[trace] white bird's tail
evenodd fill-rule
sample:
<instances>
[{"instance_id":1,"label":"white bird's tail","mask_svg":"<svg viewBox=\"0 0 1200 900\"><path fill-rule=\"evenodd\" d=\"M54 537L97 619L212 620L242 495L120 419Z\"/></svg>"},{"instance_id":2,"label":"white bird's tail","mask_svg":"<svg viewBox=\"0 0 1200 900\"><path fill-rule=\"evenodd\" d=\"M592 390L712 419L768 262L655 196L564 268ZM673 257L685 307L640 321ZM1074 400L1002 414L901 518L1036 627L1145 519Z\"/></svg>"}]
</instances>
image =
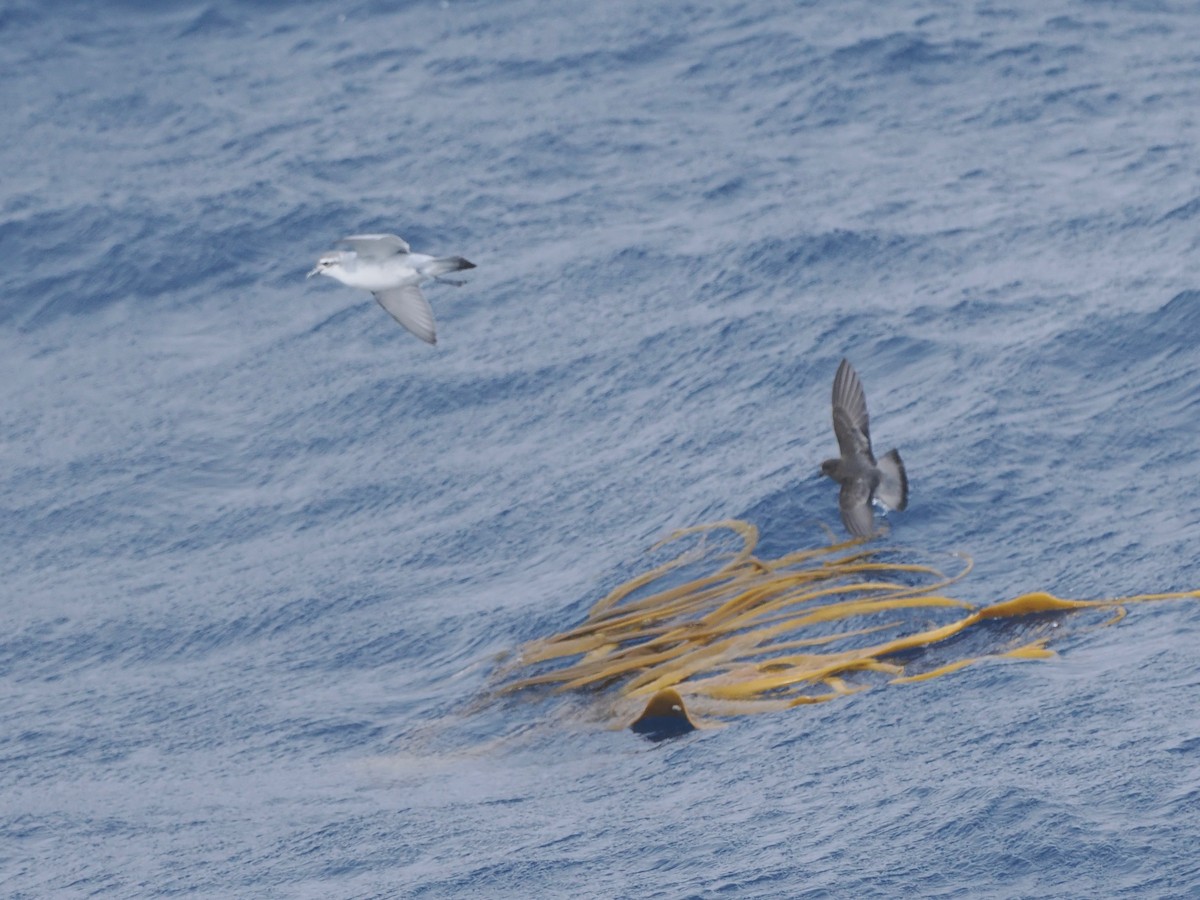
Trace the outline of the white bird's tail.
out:
<instances>
[{"instance_id":1,"label":"white bird's tail","mask_svg":"<svg viewBox=\"0 0 1200 900\"><path fill-rule=\"evenodd\" d=\"M475 268L475 264L460 256L434 258L420 270L429 277L437 277L452 272L468 269Z\"/></svg>"},{"instance_id":2,"label":"white bird's tail","mask_svg":"<svg viewBox=\"0 0 1200 900\"><path fill-rule=\"evenodd\" d=\"M874 498L892 510L902 511L906 508L908 497L908 485L905 467L897 450L893 449L878 460L877 464L880 474L880 481L875 491Z\"/></svg>"}]
</instances>

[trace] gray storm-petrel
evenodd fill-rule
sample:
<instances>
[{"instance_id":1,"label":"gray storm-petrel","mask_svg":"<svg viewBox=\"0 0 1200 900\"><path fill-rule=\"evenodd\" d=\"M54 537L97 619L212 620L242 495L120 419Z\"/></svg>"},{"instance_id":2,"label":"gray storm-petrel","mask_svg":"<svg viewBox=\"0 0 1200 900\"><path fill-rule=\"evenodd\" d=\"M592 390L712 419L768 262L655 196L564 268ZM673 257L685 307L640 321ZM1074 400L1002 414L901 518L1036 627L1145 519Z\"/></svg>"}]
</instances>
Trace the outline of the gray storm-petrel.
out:
<instances>
[{"instance_id":1,"label":"gray storm-petrel","mask_svg":"<svg viewBox=\"0 0 1200 900\"><path fill-rule=\"evenodd\" d=\"M906 472L898 451L894 448L877 461L872 451L869 433L869 420L864 391L859 377L847 360L843 359L836 373L832 390L832 415L835 434L839 445L840 457L822 462L821 472L841 484L838 508L847 531L855 537L870 537L876 530L871 504L874 500L891 510L905 510L908 498L908 488Z\"/></svg>"}]
</instances>

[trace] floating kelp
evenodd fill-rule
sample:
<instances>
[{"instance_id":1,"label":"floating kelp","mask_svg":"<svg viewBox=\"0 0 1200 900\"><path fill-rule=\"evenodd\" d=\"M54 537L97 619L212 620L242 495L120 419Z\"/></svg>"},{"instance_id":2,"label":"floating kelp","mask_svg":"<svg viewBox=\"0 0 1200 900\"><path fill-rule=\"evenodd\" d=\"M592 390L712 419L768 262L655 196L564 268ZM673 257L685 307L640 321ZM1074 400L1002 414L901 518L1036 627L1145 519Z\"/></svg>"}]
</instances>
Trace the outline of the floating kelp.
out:
<instances>
[{"instance_id":1,"label":"floating kelp","mask_svg":"<svg viewBox=\"0 0 1200 900\"><path fill-rule=\"evenodd\" d=\"M945 590L970 573L971 559L952 554L953 572L920 560L922 555L896 548L870 548L861 539L794 551L774 560L756 557L757 529L746 522L731 520L679 531L654 549L694 536L700 539L669 560L619 586L593 606L583 624L560 634L531 642L522 649L516 666L537 671L506 683L508 692L548 685L561 690L612 687L626 700L640 704L653 697L638 723L679 719L691 726L683 702L707 715L724 716L780 709L835 699L882 682L896 684L937 678L986 659L1039 659L1054 655L1047 645L1059 620L1053 615L1042 615L1044 627L1036 627L1038 615L1107 609L1106 625L1124 616L1123 604L1151 600L1197 598L1200 592L1153 594L1101 600L1068 600L1040 591L982 607L946 595ZM1031 625L991 635L983 652L955 654L965 636L995 624L1019 620ZM713 550L709 540L722 532L741 542L735 550Z\"/></svg>"}]
</instances>

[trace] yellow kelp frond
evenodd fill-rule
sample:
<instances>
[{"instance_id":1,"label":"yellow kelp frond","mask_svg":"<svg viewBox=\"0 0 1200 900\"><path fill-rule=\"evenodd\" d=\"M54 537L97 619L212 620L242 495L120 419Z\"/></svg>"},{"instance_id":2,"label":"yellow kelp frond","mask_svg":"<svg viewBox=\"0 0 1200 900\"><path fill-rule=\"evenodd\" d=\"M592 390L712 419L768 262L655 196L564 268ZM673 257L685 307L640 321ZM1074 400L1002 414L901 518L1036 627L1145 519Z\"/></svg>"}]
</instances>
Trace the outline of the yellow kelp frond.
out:
<instances>
[{"instance_id":1,"label":"yellow kelp frond","mask_svg":"<svg viewBox=\"0 0 1200 900\"><path fill-rule=\"evenodd\" d=\"M1125 603L1200 597L1197 591L1096 600L1069 600L1038 591L980 608L944 593L972 570L970 557L947 553L953 568L948 573L910 549L867 547L861 539L795 550L773 560L755 557L758 530L748 523L732 520L680 530L651 549L682 546L679 553L619 586L593 605L585 621L569 631L526 644L514 666L527 673L503 684L502 691L516 691L541 685L563 690L612 687L631 702L650 703L638 726L687 730L692 725L685 709L699 705L705 715L724 717L837 699L878 684L919 682L941 677L986 659L1047 659L1049 634L1032 638L1019 627L1016 635L983 631L992 623L1060 616L1091 608L1114 611L1104 625L1120 620ZM962 654L962 640L970 632L990 641L986 653Z\"/></svg>"}]
</instances>

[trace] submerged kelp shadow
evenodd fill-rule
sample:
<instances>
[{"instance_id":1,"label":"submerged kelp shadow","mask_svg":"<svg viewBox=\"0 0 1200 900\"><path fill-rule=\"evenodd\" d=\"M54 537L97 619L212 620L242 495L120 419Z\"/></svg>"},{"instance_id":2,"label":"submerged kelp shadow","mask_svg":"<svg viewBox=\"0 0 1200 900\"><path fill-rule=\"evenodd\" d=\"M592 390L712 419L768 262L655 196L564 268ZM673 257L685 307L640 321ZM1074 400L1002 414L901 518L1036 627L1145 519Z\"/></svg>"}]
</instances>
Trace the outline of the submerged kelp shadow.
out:
<instances>
[{"instance_id":1,"label":"submerged kelp shadow","mask_svg":"<svg viewBox=\"0 0 1200 900\"><path fill-rule=\"evenodd\" d=\"M938 678L987 659L1043 659L1054 655L1047 645L1061 630L1062 617L1089 609L1109 612L1101 626L1123 618L1125 603L1200 597L1198 591L1097 600L1068 600L1040 591L982 607L945 595L945 590L968 575L973 563L963 554L945 554L953 568L949 573L929 561L931 555L901 548L873 547L859 539L792 551L772 560L756 556L758 529L744 521L729 520L682 530L652 549L681 546L681 551L613 590L593 606L584 622L571 630L526 644L514 662L500 673L501 691L613 689L629 724L637 708L650 701L644 716L679 706L680 715L727 717L832 700L882 684L899 684ZM737 539L731 548L715 538L723 534Z\"/></svg>"}]
</instances>

